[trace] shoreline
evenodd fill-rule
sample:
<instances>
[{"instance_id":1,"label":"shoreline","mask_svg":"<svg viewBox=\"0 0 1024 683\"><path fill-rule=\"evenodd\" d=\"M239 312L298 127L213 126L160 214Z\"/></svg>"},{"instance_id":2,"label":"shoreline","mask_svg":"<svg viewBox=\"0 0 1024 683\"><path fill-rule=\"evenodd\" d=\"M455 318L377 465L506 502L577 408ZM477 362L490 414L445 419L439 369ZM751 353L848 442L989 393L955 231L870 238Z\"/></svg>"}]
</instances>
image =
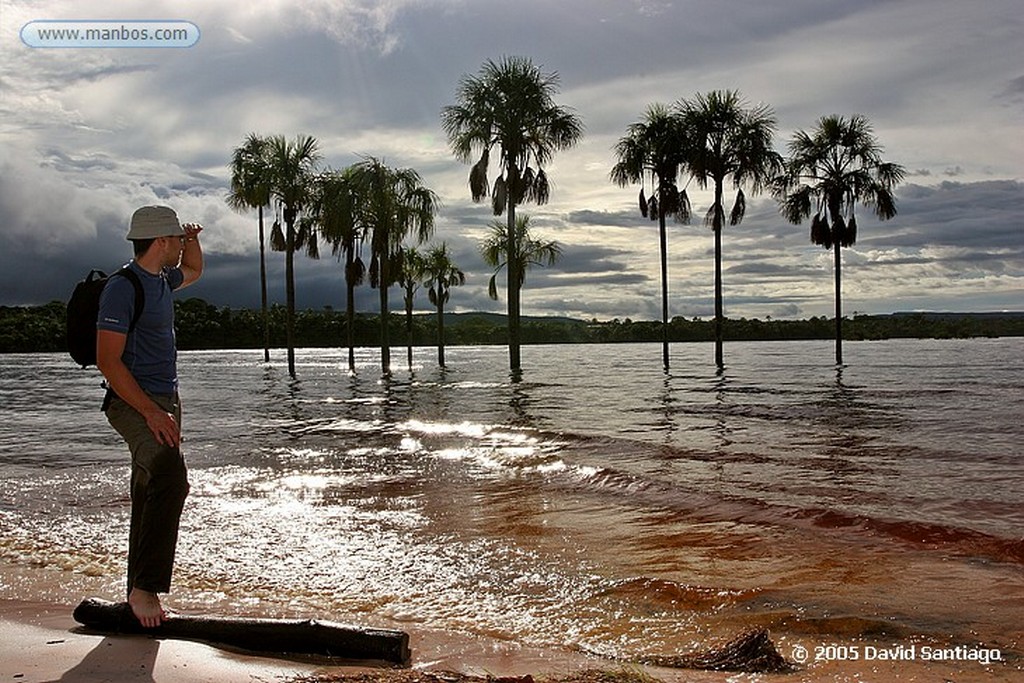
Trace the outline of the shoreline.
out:
<instances>
[{"instance_id":1,"label":"shoreline","mask_svg":"<svg viewBox=\"0 0 1024 683\"><path fill-rule=\"evenodd\" d=\"M816 664L779 674L748 674L644 666L563 651L528 648L475 636L416 630L410 632L413 655L411 667L405 668L362 662L248 653L202 642L133 635L111 636L82 631L72 617L73 606L0 598L0 683L110 683L270 683L422 683L427 680L448 683L616 683L767 683L774 681L790 683L852 683L866 676L879 676L878 680L935 680L952 675L959 681L1014 681L1021 662L1007 662L958 671L917 661L835 662L824 666Z\"/></svg>"},{"instance_id":2,"label":"shoreline","mask_svg":"<svg viewBox=\"0 0 1024 683\"><path fill-rule=\"evenodd\" d=\"M417 624L402 629L409 633L412 658L408 669L363 661L252 653L204 642L135 635L105 635L83 630L71 616L75 605L40 597L33 600L12 596L11 574L0 571L0 586L7 595L0 597L0 683L108 683L229 683L238 682L321 683L417 683L438 679L446 683L477 683L482 680L505 679L496 683L527 683L527 676L540 683L571 683L574 677L595 683L642 679L646 683L760 683L779 681L798 683L848 683L866 676L883 676L887 680L937 680L935 676L970 682L1015 680L1022 667L1022 659L1007 650L1008 660L982 665L978 662L926 661L919 657L894 655L853 662L840 657L829 661L812 661L785 674L747 674L641 665L565 649L529 646L476 634L444 632ZM866 652L869 647L863 639L847 639L837 635L830 640L838 648ZM784 634L771 636L778 650L788 658L800 644ZM401 624L388 623L387 628L402 628ZM78 594L75 587L65 593ZM326 619L331 615L309 615Z\"/></svg>"}]
</instances>

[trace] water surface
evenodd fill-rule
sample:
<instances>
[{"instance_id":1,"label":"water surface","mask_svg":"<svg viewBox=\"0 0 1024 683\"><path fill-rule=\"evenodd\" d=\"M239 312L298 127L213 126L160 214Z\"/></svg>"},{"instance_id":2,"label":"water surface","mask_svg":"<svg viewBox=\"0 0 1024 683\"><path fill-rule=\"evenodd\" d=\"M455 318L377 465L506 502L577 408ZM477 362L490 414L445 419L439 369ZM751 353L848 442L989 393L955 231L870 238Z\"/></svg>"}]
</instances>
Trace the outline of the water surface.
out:
<instances>
[{"instance_id":1,"label":"water surface","mask_svg":"<svg viewBox=\"0 0 1024 683\"><path fill-rule=\"evenodd\" d=\"M357 374L348 375L344 350L300 350L297 381L288 379L282 356L267 366L260 351L182 353L179 361L192 492L185 509L173 599L182 608L287 616L317 614L369 623L420 625L530 645L594 651L622 657L683 652L754 626L768 626L785 654L794 644L982 644L1004 651L1009 664L946 663L943 675L985 675L1019 669L1024 601L1024 341L1004 340L866 342L847 344L847 367L831 366L829 342L729 343L725 372L715 373L709 344L676 345L669 375L661 371L658 345L526 346L522 381L509 381L503 347L449 347L449 370L435 368L433 349L417 349L412 371L399 364L390 380L379 378L376 352L361 349ZM115 598L121 590L128 513L126 452L97 409L102 395L95 370L80 370L62 354L0 356L0 557L12 567L37 567L38 586L0 585L0 597L48 598L83 575Z\"/></svg>"}]
</instances>

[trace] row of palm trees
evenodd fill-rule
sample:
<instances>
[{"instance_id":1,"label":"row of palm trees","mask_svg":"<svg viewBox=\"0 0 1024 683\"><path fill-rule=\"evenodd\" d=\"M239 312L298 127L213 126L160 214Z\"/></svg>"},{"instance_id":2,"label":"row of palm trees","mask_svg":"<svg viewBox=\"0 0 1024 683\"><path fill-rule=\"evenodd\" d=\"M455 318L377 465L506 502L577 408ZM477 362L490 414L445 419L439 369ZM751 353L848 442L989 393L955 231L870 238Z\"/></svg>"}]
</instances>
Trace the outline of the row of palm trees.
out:
<instances>
[{"instance_id":1,"label":"row of palm trees","mask_svg":"<svg viewBox=\"0 0 1024 683\"><path fill-rule=\"evenodd\" d=\"M310 257L317 257L320 237L330 244L333 252L344 263L349 336L353 330L354 290L369 275L370 285L378 289L381 303L382 367L386 373L390 365L390 345L388 337L389 287L400 280L404 263L413 264L403 248L404 239L413 234L419 243L431 237L440 203L435 193L424 186L415 170L391 168L371 156L343 170L318 170L319 154L317 141L308 135L289 140L280 135L264 137L252 133L234 153L231 164L231 190L228 204L239 210L257 208L260 224L261 282L265 345L265 359L269 361L263 207L273 205L277 208L269 242L275 250L286 252L286 338L289 374L295 376L294 312L295 308L294 254L303 249ZM432 250L418 275L435 281L450 279L450 263L444 263L447 252L443 245ZM369 244L369 266L362 260L363 243ZM354 352L349 338L349 366L354 369Z\"/></svg>"},{"instance_id":2,"label":"row of palm trees","mask_svg":"<svg viewBox=\"0 0 1024 683\"><path fill-rule=\"evenodd\" d=\"M692 211L686 189L692 180L702 189L713 188L713 200L704 217L715 242L715 363L723 368L722 234L725 223L739 225L747 206L744 188L753 194L769 190L779 202L781 214L795 225L810 217L812 242L835 250L836 362L842 364L840 248L856 242L855 205L869 205L881 221L896 216L894 190L905 174L901 165L884 162L869 123L863 116L820 118L813 132L798 131L790 142L788 160L773 149L776 119L770 106L749 106L737 91L712 91L671 105L652 104L616 145L611 180L621 186L640 183L640 214L659 223L663 328L663 364L669 369L666 218L688 223ZM294 376L294 251L303 248L315 256L318 233L345 264L349 329L354 311L354 289L367 274L359 251L365 239L370 247L369 283L380 291L382 368L387 373L390 362L387 328L389 285L403 283L408 318L417 281L429 285L431 302L438 308L439 362L443 365L443 309L450 287L464 283L464 275L452 263L443 244L422 257L402 244L409 235L422 242L431 236L440 201L412 169L391 169L372 156L342 171L316 171L319 155L314 138L261 137L253 134L233 154L230 203L237 209L259 209L262 295L266 310L263 207L275 205L278 211L271 237L274 248L286 251L288 371ZM572 148L583 135L583 122L574 112L555 103L558 74L543 72L526 57L504 57L459 80L455 104L443 108L440 119L455 158L472 164L469 176L470 195L477 203L489 198L493 215L506 217L491 224L492 233L481 249L486 262L497 269L489 284L489 295L497 299L496 274L506 269L510 369L516 374L521 368L519 326L522 283L528 266L553 263L561 253L559 245L530 237L527 219L516 211L524 202L547 203L551 188L545 169L556 152ZM727 183L737 192L727 218L724 198ZM498 158L497 178L489 180L491 154ZM351 339L349 361L354 366Z\"/></svg>"},{"instance_id":3,"label":"row of palm trees","mask_svg":"<svg viewBox=\"0 0 1024 683\"><path fill-rule=\"evenodd\" d=\"M726 182L737 191L727 222L735 226L743 220L746 206L745 187L754 194L769 189L780 204L781 213L795 225L812 215L812 242L835 250L836 364L842 364L841 247L854 244L856 237L855 205L859 203L872 207L881 221L896 216L894 189L904 176L903 167L882 161L881 149L865 116L823 116L812 133L799 131L789 144L789 160L772 148L777 125L773 110L765 105L749 106L735 90L702 93L671 105L650 104L642 120L631 125L615 148L617 159L610 176L620 187L640 182L640 213L659 222L662 288L663 365L669 368L666 216L688 223L691 207L682 178L695 181L701 189L713 188L713 201L704 218L714 235L715 363L723 368L722 232L726 221L724 197ZM573 112L554 103L558 75L544 73L522 56L486 62L476 76L464 76L457 89L457 103L442 110L442 124L455 157L465 162L476 160L468 176L472 199L482 201L489 192L487 173L491 151L500 150L500 173L490 188L494 215L507 214L507 254L517 253L516 208L522 201L547 202L550 187L543 168L555 152L573 147L582 135L582 122ZM509 352L511 370L519 370L519 274L508 270ZM649 202L644 192L649 181L652 192Z\"/></svg>"},{"instance_id":4,"label":"row of palm trees","mask_svg":"<svg viewBox=\"0 0 1024 683\"><path fill-rule=\"evenodd\" d=\"M680 180L695 181L701 189L713 188L713 201L704 218L714 235L715 363L720 368L724 367L722 335L722 233L726 220L724 197L727 182L737 191L727 222L735 227L743 220L746 206L744 187L754 193L770 190L780 204L781 213L795 225L814 214L811 233L813 243L834 249L836 323L835 362L842 365L840 247L852 246L856 239L855 204L871 206L879 219L885 220L896 216L894 189L905 173L901 166L881 161L881 150L865 117L821 117L814 132L798 131L789 144L790 158L784 159L772 146L776 123L773 111L765 105L748 106L737 91L715 91L679 101L672 106L650 104L642 120L630 126L615 148L617 159L610 178L621 187L640 182L640 212L660 224L663 327L667 331L668 312L666 218L670 216L681 222L689 222L691 211L685 185L680 189ZM669 363L667 336L663 338L663 360L666 370ZM651 199L644 195L649 183Z\"/></svg>"},{"instance_id":5,"label":"row of palm trees","mask_svg":"<svg viewBox=\"0 0 1024 683\"><path fill-rule=\"evenodd\" d=\"M260 235L261 288L265 361L269 361L264 209L269 204L277 207L269 241L273 249L286 253L286 338L289 373L295 377L294 328L295 308L294 255L299 250L314 258L319 257L319 242L322 238L345 267L347 338L349 370L355 370L354 340L355 288L367 280L380 296L381 364L383 373L390 372L389 288L396 284L403 288L407 327L411 328L415 295L420 286L427 287L429 300L437 309L438 364L444 366L444 314L451 288L465 283L465 273L456 266L445 242L423 251L404 243L410 238L419 245L431 237L440 202L414 170L391 168L372 156L342 170L318 169L319 154L316 139L303 135L291 141L280 135L264 137L252 133L234 152L231 164L231 190L227 202L238 211L257 209ZM556 242L537 239L530 234L528 216L516 217L515 251L509 252L505 224L492 223L490 236L480 245L483 261L494 268L488 295L497 300L496 276L503 269L513 272L521 289L527 267L554 263L562 252ZM369 265L363 261L363 247L369 247ZM412 364L412 348L408 347L408 361Z\"/></svg>"}]
</instances>

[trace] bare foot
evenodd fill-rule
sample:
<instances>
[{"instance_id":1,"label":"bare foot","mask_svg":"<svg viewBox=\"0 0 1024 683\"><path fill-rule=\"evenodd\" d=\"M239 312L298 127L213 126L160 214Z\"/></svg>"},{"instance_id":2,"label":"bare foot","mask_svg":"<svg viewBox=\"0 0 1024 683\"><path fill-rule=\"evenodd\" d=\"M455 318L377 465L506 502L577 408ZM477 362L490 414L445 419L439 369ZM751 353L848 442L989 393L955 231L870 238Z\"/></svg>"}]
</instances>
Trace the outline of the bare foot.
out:
<instances>
[{"instance_id":1,"label":"bare foot","mask_svg":"<svg viewBox=\"0 0 1024 683\"><path fill-rule=\"evenodd\" d=\"M157 594L133 587L128 599L128 603L137 619L144 628L155 628L160 626L165 616L164 612Z\"/></svg>"}]
</instances>

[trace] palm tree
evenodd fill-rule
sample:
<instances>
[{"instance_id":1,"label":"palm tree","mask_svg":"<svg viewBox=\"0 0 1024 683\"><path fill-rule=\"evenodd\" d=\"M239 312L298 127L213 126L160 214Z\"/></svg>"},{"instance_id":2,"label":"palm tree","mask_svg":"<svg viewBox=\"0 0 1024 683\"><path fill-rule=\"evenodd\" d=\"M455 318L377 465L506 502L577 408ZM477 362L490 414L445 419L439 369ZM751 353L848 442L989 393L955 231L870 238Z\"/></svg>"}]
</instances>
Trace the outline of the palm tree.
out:
<instances>
[{"instance_id":1,"label":"palm tree","mask_svg":"<svg viewBox=\"0 0 1024 683\"><path fill-rule=\"evenodd\" d=\"M811 242L834 251L836 344L835 349L836 365L842 365L841 247L850 247L856 242L857 226L854 211L857 202L872 207L879 220L891 220L897 213L893 188L904 178L905 169L897 164L882 161L882 148L874 137L870 123L865 116L855 115L849 118L831 115L819 119L813 133L798 131L789 143L790 158L784 175L778 179L775 189L782 214L792 223L799 224L814 211L811 227Z\"/></svg>"},{"instance_id":2,"label":"palm tree","mask_svg":"<svg viewBox=\"0 0 1024 683\"><path fill-rule=\"evenodd\" d=\"M424 262L423 257L414 246L400 249L397 259L399 270L398 281L404 291L404 301L406 317L407 363L410 370L412 369L413 353L413 312L415 300L415 294L420 285L420 280L423 276Z\"/></svg>"},{"instance_id":3,"label":"palm tree","mask_svg":"<svg viewBox=\"0 0 1024 683\"><path fill-rule=\"evenodd\" d=\"M422 277L426 278L423 284L429 288L429 301L437 307L437 327L438 363L440 367L445 367L444 305L449 301L450 288L454 286L462 286L465 282L465 273L456 266L448 253L446 243L434 247L427 253L422 265Z\"/></svg>"},{"instance_id":4,"label":"palm tree","mask_svg":"<svg viewBox=\"0 0 1024 683\"><path fill-rule=\"evenodd\" d=\"M256 207L258 214L258 224L260 263L261 303L261 317L263 328L265 363L270 361L270 353L267 281L265 250L264 207L268 206L271 201L268 172L269 163L267 158L268 141L255 133L250 133L243 144L234 150L230 166L231 172L231 188L227 200L229 206L240 213Z\"/></svg>"},{"instance_id":5,"label":"palm tree","mask_svg":"<svg viewBox=\"0 0 1024 683\"><path fill-rule=\"evenodd\" d=\"M315 167L320 157L316 139L310 136L297 136L294 141L287 141L283 135L276 135L268 139L269 182L270 192L283 216L285 229L282 233L281 218L276 219L272 232L272 248L286 253L286 335L289 375L295 377L295 353L294 330L295 306L294 255L296 249L306 248L309 255L314 258L317 254L317 240L310 221L302 221L296 231L297 220L308 202L314 182Z\"/></svg>"},{"instance_id":6,"label":"palm tree","mask_svg":"<svg viewBox=\"0 0 1024 683\"><path fill-rule=\"evenodd\" d=\"M572 147L582 137L582 121L573 112L554 103L553 96L557 91L558 77L555 73L545 74L526 57L506 57L497 62L488 59L476 76L464 76L460 81L457 92L457 104L444 107L440 116L454 156L467 163L480 154L470 172L469 181L472 199L479 202L490 193L495 217L507 213L507 253L517 253L516 206L528 200L542 205L549 199L550 187L544 168L556 152ZM514 268L508 272L508 310L510 367L515 374L520 370L520 283ZM488 170L490 152L500 147L500 170L493 187L489 187Z\"/></svg>"},{"instance_id":7,"label":"palm tree","mask_svg":"<svg viewBox=\"0 0 1024 683\"><path fill-rule=\"evenodd\" d=\"M412 233L419 243L429 239L434 227L434 218L440 207L438 196L423 185L419 174L413 169L391 169L376 158L368 157L352 167L352 178L358 206L358 223L369 235L371 254L369 270L371 286L378 288L380 297L381 343L381 357L382 373L390 375L390 357L388 289L396 280L398 273L396 259L403 241Z\"/></svg>"},{"instance_id":8,"label":"palm tree","mask_svg":"<svg viewBox=\"0 0 1024 683\"><path fill-rule=\"evenodd\" d=\"M359 253L365 233L357 224L356 199L350 169L344 171L329 170L319 176L316 183L316 192L310 211L322 237L331 245L332 252L341 262L343 258L346 288L346 345L348 349L349 372L355 372L354 332L355 318L355 288L364 281L366 269Z\"/></svg>"},{"instance_id":9,"label":"palm tree","mask_svg":"<svg viewBox=\"0 0 1024 683\"><path fill-rule=\"evenodd\" d=\"M761 192L778 173L782 166L782 157L771 148L776 125L773 109L764 104L749 108L737 91L725 90L696 95L692 100L681 100L676 105L685 129L687 168L703 190L712 185L714 189L713 204L707 213L705 223L713 228L715 245L715 361L719 369L724 367L722 343L723 311L721 266L722 230L725 220L724 187L728 178L738 191L729 219L729 225L737 225L743 220L746 204L742 187L747 184L754 193Z\"/></svg>"},{"instance_id":10,"label":"palm tree","mask_svg":"<svg viewBox=\"0 0 1024 683\"><path fill-rule=\"evenodd\" d=\"M677 179L680 171L685 165L684 146L685 138L680 117L673 114L663 104L649 105L642 121L630 125L625 136L616 144L615 151L618 160L610 174L611 180L621 187L640 182L639 208L642 215L658 221L661 263L662 299L662 338L663 364L666 371L669 367L668 323L669 319L666 216L672 215L678 222L688 223L690 214L690 205L685 190L678 190ZM650 201L645 194L645 185L649 179L652 189Z\"/></svg>"},{"instance_id":11,"label":"palm tree","mask_svg":"<svg viewBox=\"0 0 1024 683\"><path fill-rule=\"evenodd\" d=\"M527 270L532 266L554 265L562 255L561 246L554 240L547 241L536 238L529 233L529 216L521 215L516 218L516 238L512 243L516 244L516 251L509 258L507 231L507 226L499 220L492 221L489 225L491 233L481 245L480 249L484 262L495 269L488 283L488 295L493 300L499 299L496 281L499 272L507 267L510 272L514 272L514 279L520 289L523 285Z\"/></svg>"}]
</instances>

